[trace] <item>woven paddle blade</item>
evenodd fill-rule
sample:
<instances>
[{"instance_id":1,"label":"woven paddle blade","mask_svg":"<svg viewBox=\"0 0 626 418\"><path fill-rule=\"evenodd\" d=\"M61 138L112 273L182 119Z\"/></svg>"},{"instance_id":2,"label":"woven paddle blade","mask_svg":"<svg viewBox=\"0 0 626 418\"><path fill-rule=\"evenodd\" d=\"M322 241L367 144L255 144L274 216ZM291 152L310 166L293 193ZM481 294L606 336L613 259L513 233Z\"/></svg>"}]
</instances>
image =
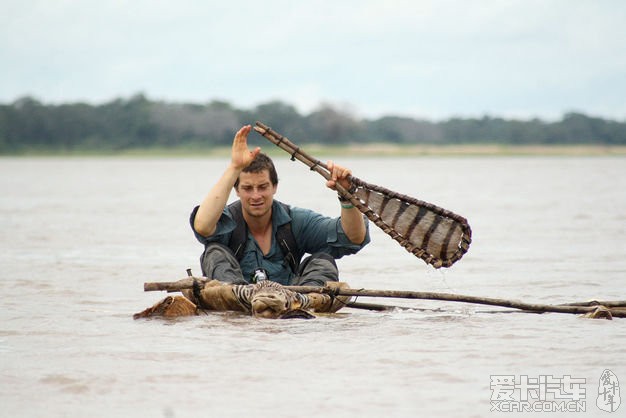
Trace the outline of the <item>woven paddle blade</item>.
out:
<instances>
[{"instance_id":1,"label":"woven paddle blade","mask_svg":"<svg viewBox=\"0 0 626 418\"><path fill-rule=\"evenodd\" d=\"M371 211L369 218L407 250L436 268L449 267L463 256L467 251L471 242L471 230L465 218L432 204L415 199L353 178L353 183L357 185L354 195L359 201Z\"/></svg>"}]
</instances>

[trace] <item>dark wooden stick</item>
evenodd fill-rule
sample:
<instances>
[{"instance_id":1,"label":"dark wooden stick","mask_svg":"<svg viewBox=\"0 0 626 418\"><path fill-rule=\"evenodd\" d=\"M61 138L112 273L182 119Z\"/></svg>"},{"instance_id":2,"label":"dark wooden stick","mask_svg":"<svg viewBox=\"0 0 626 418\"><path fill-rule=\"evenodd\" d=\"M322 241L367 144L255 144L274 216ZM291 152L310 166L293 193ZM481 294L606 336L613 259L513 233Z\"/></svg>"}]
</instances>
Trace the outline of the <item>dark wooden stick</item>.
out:
<instances>
[{"instance_id":1,"label":"dark wooden stick","mask_svg":"<svg viewBox=\"0 0 626 418\"><path fill-rule=\"evenodd\" d=\"M284 286L289 290L299 293L315 293L328 294L336 296L399 298L408 299L437 300L504 307L533 312L547 312L577 314L583 314L592 312L597 308L596 304L587 306L566 304L557 305L528 303L507 299L482 297L445 293L409 291L338 288L311 286ZM174 282L160 282L144 283L144 291L163 291L174 292L192 288L195 280L202 284L209 281L205 278L190 277ZM626 305L622 302L604 302L609 306L609 310L614 317L626 317Z\"/></svg>"},{"instance_id":2,"label":"dark wooden stick","mask_svg":"<svg viewBox=\"0 0 626 418\"><path fill-rule=\"evenodd\" d=\"M291 290L300 293L321 293L334 294L340 296L352 296L377 297L432 300L438 300L506 307L530 311L573 313L586 313L595 309L595 306L578 306L537 304L533 304L507 299L481 297L446 293L390 290L354 289L335 289L326 287L304 286L286 286Z\"/></svg>"},{"instance_id":3,"label":"dark wooden stick","mask_svg":"<svg viewBox=\"0 0 626 418\"><path fill-rule=\"evenodd\" d=\"M626 301L603 301L591 300L589 301L560 304L560 306L598 306L600 305L608 308L613 307L618 308L622 308L626 307Z\"/></svg>"},{"instance_id":4,"label":"dark wooden stick","mask_svg":"<svg viewBox=\"0 0 626 418\"><path fill-rule=\"evenodd\" d=\"M367 310L376 311L383 312L381 311L402 310L420 311L435 312L445 312L438 308L418 308L407 306L403 306L383 304L378 304L372 303L351 301L346 303L345 307L351 308Z\"/></svg>"}]
</instances>

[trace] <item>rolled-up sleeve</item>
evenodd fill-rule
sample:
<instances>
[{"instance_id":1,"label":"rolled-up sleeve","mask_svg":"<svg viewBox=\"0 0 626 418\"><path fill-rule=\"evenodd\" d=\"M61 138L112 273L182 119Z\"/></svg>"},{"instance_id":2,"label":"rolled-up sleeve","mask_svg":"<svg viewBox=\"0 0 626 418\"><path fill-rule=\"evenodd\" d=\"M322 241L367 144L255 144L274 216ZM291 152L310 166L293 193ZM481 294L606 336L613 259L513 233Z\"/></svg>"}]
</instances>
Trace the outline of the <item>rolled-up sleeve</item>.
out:
<instances>
[{"instance_id":1,"label":"rolled-up sleeve","mask_svg":"<svg viewBox=\"0 0 626 418\"><path fill-rule=\"evenodd\" d=\"M227 246L232 232L236 227L235 223L230 214L227 207L225 207L217 223L215 232L211 236L205 237L197 232L194 226L195 219L199 206L196 206L193 210L190 216L190 224L193 232L197 240L204 245L215 242L220 243Z\"/></svg>"}]
</instances>

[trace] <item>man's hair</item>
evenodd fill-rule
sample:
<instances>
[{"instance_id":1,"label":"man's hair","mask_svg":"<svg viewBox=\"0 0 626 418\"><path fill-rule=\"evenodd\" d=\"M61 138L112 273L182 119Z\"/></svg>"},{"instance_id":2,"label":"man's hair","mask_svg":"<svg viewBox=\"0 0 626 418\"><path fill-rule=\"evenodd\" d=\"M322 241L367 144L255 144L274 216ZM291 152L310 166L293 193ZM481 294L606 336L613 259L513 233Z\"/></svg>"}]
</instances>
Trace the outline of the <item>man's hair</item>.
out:
<instances>
[{"instance_id":1,"label":"man's hair","mask_svg":"<svg viewBox=\"0 0 626 418\"><path fill-rule=\"evenodd\" d=\"M269 174L270 180L273 186L276 186L278 182L278 176L274 165L272 160L264 153L259 153L256 157L252 162L252 163L243 169L242 172L251 173L258 173L264 170L268 170ZM238 189L239 181L239 176L234 185L234 189Z\"/></svg>"}]
</instances>

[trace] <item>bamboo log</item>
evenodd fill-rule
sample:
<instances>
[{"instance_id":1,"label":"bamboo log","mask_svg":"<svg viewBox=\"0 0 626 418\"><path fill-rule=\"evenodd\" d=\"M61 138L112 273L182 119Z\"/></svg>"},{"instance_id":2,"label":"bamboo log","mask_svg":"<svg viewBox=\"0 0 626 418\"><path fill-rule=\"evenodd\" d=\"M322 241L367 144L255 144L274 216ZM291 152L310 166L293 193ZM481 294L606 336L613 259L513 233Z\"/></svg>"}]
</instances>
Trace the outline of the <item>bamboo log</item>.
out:
<instances>
[{"instance_id":1,"label":"bamboo log","mask_svg":"<svg viewBox=\"0 0 626 418\"><path fill-rule=\"evenodd\" d=\"M336 296L369 297L398 298L408 299L437 300L503 307L538 313L551 312L555 313L586 314L594 311L600 306L606 307L613 317L626 317L626 303L622 301L604 301L599 305L583 302L576 304L562 304L556 305L527 303L515 300L445 293L410 291L337 288L310 286L284 286L288 289L298 293L315 293L328 294ZM144 291L163 291L174 292L192 288L195 282L201 285L209 281L205 278L190 277L174 282L152 282L144 283Z\"/></svg>"}]
</instances>

